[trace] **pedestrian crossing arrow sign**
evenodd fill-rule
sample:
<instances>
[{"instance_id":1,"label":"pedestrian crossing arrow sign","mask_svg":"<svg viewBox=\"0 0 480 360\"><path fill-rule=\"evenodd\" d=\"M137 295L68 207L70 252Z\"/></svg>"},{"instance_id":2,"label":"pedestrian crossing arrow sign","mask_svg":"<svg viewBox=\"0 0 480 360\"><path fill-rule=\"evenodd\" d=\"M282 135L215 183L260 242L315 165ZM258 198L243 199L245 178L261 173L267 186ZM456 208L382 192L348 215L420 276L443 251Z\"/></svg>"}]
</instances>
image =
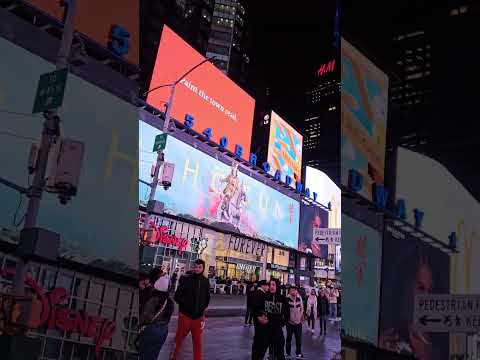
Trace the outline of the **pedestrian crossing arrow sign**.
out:
<instances>
[{"instance_id":1,"label":"pedestrian crossing arrow sign","mask_svg":"<svg viewBox=\"0 0 480 360\"><path fill-rule=\"evenodd\" d=\"M430 294L428 295L420 295L416 296L415 301L414 318L417 326L422 330L427 332L470 333L475 333L480 332L480 295L468 295Z\"/></svg>"},{"instance_id":2,"label":"pedestrian crossing arrow sign","mask_svg":"<svg viewBox=\"0 0 480 360\"><path fill-rule=\"evenodd\" d=\"M32 113L37 113L53 109L58 108L62 105L68 72L67 68L40 75L34 104Z\"/></svg>"}]
</instances>

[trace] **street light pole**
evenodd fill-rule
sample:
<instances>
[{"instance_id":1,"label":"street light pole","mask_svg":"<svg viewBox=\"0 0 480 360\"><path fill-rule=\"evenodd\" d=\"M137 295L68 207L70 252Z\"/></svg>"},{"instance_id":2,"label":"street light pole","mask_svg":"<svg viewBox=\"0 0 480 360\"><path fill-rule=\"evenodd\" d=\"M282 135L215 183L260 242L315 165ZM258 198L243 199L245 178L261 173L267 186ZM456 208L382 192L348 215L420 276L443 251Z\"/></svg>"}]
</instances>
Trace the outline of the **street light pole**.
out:
<instances>
[{"instance_id":1,"label":"street light pole","mask_svg":"<svg viewBox=\"0 0 480 360\"><path fill-rule=\"evenodd\" d=\"M28 193L29 201L27 211L25 216L24 229L35 228L45 181L45 177L50 150L51 146L59 135L59 119L57 115L58 109L53 109L45 112L45 117L40 146L38 152L37 164L32 186ZM56 65L56 69L59 70L66 68L68 64L68 58L70 51L74 33L74 21L76 5L76 0L70 0L68 4L66 20L64 26L60 47L57 57ZM24 294L25 279L27 271L27 262L22 259L18 259L13 284L13 294L21 296Z\"/></svg>"}]
</instances>

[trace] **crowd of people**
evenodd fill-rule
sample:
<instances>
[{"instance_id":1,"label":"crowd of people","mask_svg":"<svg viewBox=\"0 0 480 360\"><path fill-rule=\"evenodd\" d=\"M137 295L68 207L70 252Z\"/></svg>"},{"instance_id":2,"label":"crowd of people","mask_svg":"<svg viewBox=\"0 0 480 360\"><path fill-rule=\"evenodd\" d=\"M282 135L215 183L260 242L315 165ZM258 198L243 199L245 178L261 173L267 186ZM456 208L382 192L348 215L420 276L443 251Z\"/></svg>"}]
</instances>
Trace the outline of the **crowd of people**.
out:
<instances>
[{"instance_id":1,"label":"crowd of people","mask_svg":"<svg viewBox=\"0 0 480 360\"><path fill-rule=\"evenodd\" d=\"M263 360L266 355L272 360L283 360L287 358L303 358L302 347L303 326L306 322L307 333L316 339L315 330L317 321L320 331L318 336L327 335L327 321L337 321L337 305L341 294L333 285L320 289L300 287L291 285L281 286L279 280L273 278L269 281L264 280L248 285L247 294L247 310L245 318L245 326L254 326L254 334L252 346L252 360ZM148 275L142 275L140 279L140 329L137 343L140 360L156 360L167 338L168 328L174 309L174 301L178 304L179 310L174 349L171 354L169 360L177 360L183 341L188 334L192 333L193 353L194 360L202 360L202 337L205 324L205 314L210 301L210 282L204 275L205 265L204 260L197 260L193 269L173 281L163 269L155 269ZM295 337L295 355L292 356L292 343ZM173 299L169 296L174 293Z\"/></svg>"}]
</instances>

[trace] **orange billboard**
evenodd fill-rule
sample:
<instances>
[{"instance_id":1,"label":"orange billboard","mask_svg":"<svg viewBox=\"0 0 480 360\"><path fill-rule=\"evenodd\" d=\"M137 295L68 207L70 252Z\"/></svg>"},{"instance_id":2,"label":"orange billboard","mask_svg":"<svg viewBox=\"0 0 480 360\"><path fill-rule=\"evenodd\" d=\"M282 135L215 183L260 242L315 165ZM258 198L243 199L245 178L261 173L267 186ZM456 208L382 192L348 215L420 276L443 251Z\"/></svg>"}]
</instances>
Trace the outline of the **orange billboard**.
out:
<instances>
[{"instance_id":1,"label":"orange billboard","mask_svg":"<svg viewBox=\"0 0 480 360\"><path fill-rule=\"evenodd\" d=\"M292 180L291 186L295 187L295 181L301 181L302 159L303 136L276 113L272 110L271 118L268 153L268 161L271 167L271 171L274 173L278 170L280 170L282 178L289 176Z\"/></svg>"},{"instance_id":2,"label":"orange billboard","mask_svg":"<svg viewBox=\"0 0 480 360\"><path fill-rule=\"evenodd\" d=\"M191 72L176 85L175 96L171 110L172 117L182 122L186 114L193 116L194 120L193 129L200 133L209 127L212 131L211 139L219 144L221 137L225 136L228 140L227 148L233 152L237 143L243 147L243 157L247 159L250 149L255 100L250 96L211 63L206 62ZM150 85L150 89L175 82L188 71L203 61L205 57L195 50L169 28L164 26L153 73ZM169 100L171 87L163 87L148 94L147 102L158 109L164 109L165 103Z\"/></svg>"},{"instance_id":3,"label":"orange billboard","mask_svg":"<svg viewBox=\"0 0 480 360\"><path fill-rule=\"evenodd\" d=\"M135 65L139 65L139 0L77 0L76 5L75 28L78 32L82 33L106 48L111 38L111 32L112 26L116 25L120 26L129 34L128 41L128 52L124 55L124 59ZM56 18L59 20L63 20L64 9L60 4L60 0L27 0L31 5Z\"/></svg>"}]
</instances>

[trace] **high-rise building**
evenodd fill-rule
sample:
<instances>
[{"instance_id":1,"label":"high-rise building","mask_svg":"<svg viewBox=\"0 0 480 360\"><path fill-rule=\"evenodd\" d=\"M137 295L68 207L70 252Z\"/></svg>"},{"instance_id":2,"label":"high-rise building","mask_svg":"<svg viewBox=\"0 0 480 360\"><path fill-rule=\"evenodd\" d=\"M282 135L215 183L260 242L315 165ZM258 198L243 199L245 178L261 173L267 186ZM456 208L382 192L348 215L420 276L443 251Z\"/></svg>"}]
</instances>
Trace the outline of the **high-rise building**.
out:
<instances>
[{"instance_id":1,"label":"high-rise building","mask_svg":"<svg viewBox=\"0 0 480 360\"><path fill-rule=\"evenodd\" d=\"M338 61L334 58L319 66L316 76L315 87L305 92L305 112L302 130L304 137L304 166L310 166L323 171L334 181L339 183L340 179L340 96L341 92L340 73L340 67Z\"/></svg>"},{"instance_id":2,"label":"high-rise building","mask_svg":"<svg viewBox=\"0 0 480 360\"><path fill-rule=\"evenodd\" d=\"M245 87L249 61L248 51L250 43L246 11L241 0L143 0L141 4L141 61L142 76L141 83L142 89L147 89L155 61L163 25L167 25L200 53L207 57L215 56L213 63L222 71L241 86Z\"/></svg>"}]
</instances>

